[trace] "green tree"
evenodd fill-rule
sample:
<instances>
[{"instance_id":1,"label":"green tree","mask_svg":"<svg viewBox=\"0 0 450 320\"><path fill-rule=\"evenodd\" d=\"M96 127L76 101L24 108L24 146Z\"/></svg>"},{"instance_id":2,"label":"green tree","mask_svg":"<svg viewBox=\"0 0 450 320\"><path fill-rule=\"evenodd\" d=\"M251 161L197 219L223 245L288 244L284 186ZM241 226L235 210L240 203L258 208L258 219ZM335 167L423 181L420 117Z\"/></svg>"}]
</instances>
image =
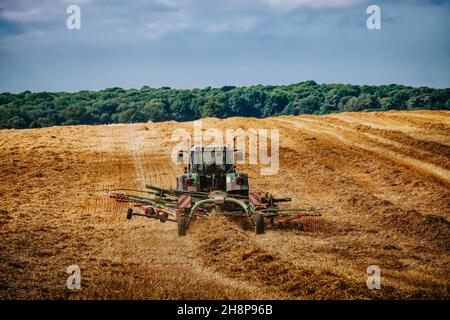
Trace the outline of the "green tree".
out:
<instances>
[{"instance_id":1,"label":"green tree","mask_svg":"<svg viewBox=\"0 0 450 320\"><path fill-rule=\"evenodd\" d=\"M396 105L393 98L391 97L387 97L379 99L380 105L382 110L386 111L389 110L395 109Z\"/></svg>"},{"instance_id":2,"label":"green tree","mask_svg":"<svg viewBox=\"0 0 450 320\"><path fill-rule=\"evenodd\" d=\"M250 103L247 98L238 93L235 93L231 95L230 100L230 108L234 116L244 116L248 115L250 107Z\"/></svg>"},{"instance_id":3,"label":"green tree","mask_svg":"<svg viewBox=\"0 0 450 320\"><path fill-rule=\"evenodd\" d=\"M6 128L20 129L28 127L26 121L22 118L18 116L13 116L12 118L8 119L6 126Z\"/></svg>"},{"instance_id":4,"label":"green tree","mask_svg":"<svg viewBox=\"0 0 450 320\"><path fill-rule=\"evenodd\" d=\"M368 94L362 94L358 97L351 97L345 105L343 111L347 111L354 112L361 111L365 110L378 109L380 108L380 104L377 99L373 96Z\"/></svg>"},{"instance_id":5,"label":"green tree","mask_svg":"<svg viewBox=\"0 0 450 320\"><path fill-rule=\"evenodd\" d=\"M205 105L201 113L202 117L214 117L223 118L224 116L224 111L222 107L217 102L213 100L209 100Z\"/></svg>"},{"instance_id":6,"label":"green tree","mask_svg":"<svg viewBox=\"0 0 450 320\"><path fill-rule=\"evenodd\" d=\"M298 115L301 114L312 114L319 110L321 103L320 99L316 96L308 96L308 97L294 101L292 105L293 110L294 114Z\"/></svg>"},{"instance_id":7,"label":"green tree","mask_svg":"<svg viewBox=\"0 0 450 320\"><path fill-rule=\"evenodd\" d=\"M327 103L325 103L321 105L319 109L319 114L325 114L334 113L338 111L338 110L337 106Z\"/></svg>"},{"instance_id":8,"label":"green tree","mask_svg":"<svg viewBox=\"0 0 450 320\"><path fill-rule=\"evenodd\" d=\"M289 102L288 96L285 92L279 91L268 96L262 113L263 117L267 117L276 115L281 113L288 104Z\"/></svg>"},{"instance_id":9,"label":"green tree","mask_svg":"<svg viewBox=\"0 0 450 320\"><path fill-rule=\"evenodd\" d=\"M171 105L172 110L176 120L181 121L187 121L194 120L198 116L195 111L191 108L193 96L190 92L183 91L175 97Z\"/></svg>"},{"instance_id":10,"label":"green tree","mask_svg":"<svg viewBox=\"0 0 450 320\"><path fill-rule=\"evenodd\" d=\"M153 99L148 102L145 105L142 112L145 120L146 121L150 120L155 121L163 121L167 120L171 118L171 114L169 106L167 103L161 100L155 99Z\"/></svg>"},{"instance_id":11,"label":"green tree","mask_svg":"<svg viewBox=\"0 0 450 320\"><path fill-rule=\"evenodd\" d=\"M322 114L339 111L408 109L449 109L450 88L442 89L423 87L416 88L393 84L377 86L338 84L318 84L312 80L288 85L260 85L245 87L226 86L219 88L206 87L202 89L182 90L168 88L153 88L145 86L140 89L107 88L99 91L81 91L72 93L62 92L42 92L0 93L0 128L29 128L44 127L53 125L82 124L125 123L146 121L150 119L154 121L163 121L173 119L180 121L193 120L204 116L225 117L232 116L265 117L280 114L301 114L305 113Z\"/></svg>"},{"instance_id":12,"label":"green tree","mask_svg":"<svg viewBox=\"0 0 450 320\"><path fill-rule=\"evenodd\" d=\"M132 123L143 122L148 121L148 120L144 114L138 110L137 110L133 108L130 108L117 114L117 122L120 123Z\"/></svg>"},{"instance_id":13,"label":"green tree","mask_svg":"<svg viewBox=\"0 0 450 320\"><path fill-rule=\"evenodd\" d=\"M446 110L450 110L450 97L446 102L444 106L445 111Z\"/></svg>"},{"instance_id":14,"label":"green tree","mask_svg":"<svg viewBox=\"0 0 450 320\"><path fill-rule=\"evenodd\" d=\"M86 108L82 106L76 105L71 105L61 111L60 116L64 119L62 124L65 125L91 124L92 116L88 113Z\"/></svg>"}]
</instances>

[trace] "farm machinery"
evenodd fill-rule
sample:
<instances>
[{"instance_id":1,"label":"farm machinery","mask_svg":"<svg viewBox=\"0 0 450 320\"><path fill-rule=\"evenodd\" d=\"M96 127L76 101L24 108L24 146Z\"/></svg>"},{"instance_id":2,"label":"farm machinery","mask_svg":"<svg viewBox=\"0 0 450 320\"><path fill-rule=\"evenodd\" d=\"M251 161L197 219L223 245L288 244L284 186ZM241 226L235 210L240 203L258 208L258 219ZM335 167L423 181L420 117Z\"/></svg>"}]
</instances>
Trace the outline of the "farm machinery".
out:
<instances>
[{"instance_id":1,"label":"farm machinery","mask_svg":"<svg viewBox=\"0 0 450 320\"><path fill-rule=\"evenodd\" d=\"M244 229L254 229L257 234L264 234L267 225L276 228L283 228L287 225L304 231L307 222L321 216L321 209L309 208L293 208L287 209L279 207L280 203L291 201L291 198L277 198L266 192L254 192L249 190L249 179L247 174L237 170L235 164L235 157L239 161L243 159L242 151L223 145L195 145L186 150L178 151L177 158L177 163L187 163L183 174L177 176L176 189L165 189L150 185L145 185L145 190L125 189L115 189L110 191L110 196L117 201L130 203L134 206L127 209L127 219L138 216L159 220L161 222L174 222L178 224L178 236L184 236L193 221L213 215L218 214L230 217L241 222Z\"/></svg>"}]
</instances>

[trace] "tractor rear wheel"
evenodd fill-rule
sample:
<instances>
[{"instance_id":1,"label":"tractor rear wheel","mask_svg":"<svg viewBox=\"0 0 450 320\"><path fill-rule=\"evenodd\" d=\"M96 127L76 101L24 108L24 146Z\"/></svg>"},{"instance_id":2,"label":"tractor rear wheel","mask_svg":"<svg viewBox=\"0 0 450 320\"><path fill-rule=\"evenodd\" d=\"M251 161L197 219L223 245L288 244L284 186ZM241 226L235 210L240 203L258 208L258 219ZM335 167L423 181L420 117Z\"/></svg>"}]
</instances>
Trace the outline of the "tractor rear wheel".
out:
<instances>
[{"instance_id":1,"label":"tractor rear wheel","mask_svg":"<svg viewBox=\"0 0 450 320\"><path fill-rule=\"evenodd\" d=\"M184 216L179 215L177 219L178 225L178 236L185 236L186 234L187 228L186 217Z\"/></svg>"},{"instance_id":2,"label":"tractor rear wheel","mask_svg":"<svg viewBox=\"0 0 450 320\"><path fill-rule=\"evenodd\" d=\"M127 211L127 216L126 216L129 221L132 217L133 215L133 209L131 208L130 207Z\"/></svg>"},{"instance_id":3,"label":"tractor rear wheel","mask_svg":"<svg viewBox=\"0 0 450 320\"><path fill-rule=\"evenodd\" d=\"M256 214L255 219L255 230L256 234L263 234L265 229L264 219L264 215L259 213L260 214Z\"/></svg>"}]
</instances>

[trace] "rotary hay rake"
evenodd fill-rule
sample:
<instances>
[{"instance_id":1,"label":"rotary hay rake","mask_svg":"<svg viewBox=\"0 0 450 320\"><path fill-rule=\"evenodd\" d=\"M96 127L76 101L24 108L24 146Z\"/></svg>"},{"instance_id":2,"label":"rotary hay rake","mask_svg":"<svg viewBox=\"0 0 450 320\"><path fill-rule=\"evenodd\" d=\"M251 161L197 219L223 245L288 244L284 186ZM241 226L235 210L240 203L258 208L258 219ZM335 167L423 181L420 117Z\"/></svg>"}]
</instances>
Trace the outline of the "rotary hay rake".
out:
<instances>
[{"instance_id":1,"label":"rotary hay rake","mask_svg":"<svg viewBox=\"0 0 450 320\"><path fill-rule=\"evenodd\" d=\"M242 159L242 151L223 145L195 145L189 150L178 152L178 162L183 162L187 153L188 166L183 174L177 176L177 189L165 189L149 185L145 185L145 190L129 189L115 189L110 191L110 196L117 201L130 203L134 206L127 210L127 219L138 216L159 220L161 222L176 222L178 226L178 236L185 236L191 222L216 214L220 214L241 222L244 229L254 229L257 234L263 234L267 228L278 229L294 229L302 231L313 231L317 229L317 222L321 214L322 209L310 208L281 208L278 203L289 202L292 198L275 198L271 193L249 192L248 174L237 171L234 165L235 152L238 159Z\"/></svg>"}]
</instances>

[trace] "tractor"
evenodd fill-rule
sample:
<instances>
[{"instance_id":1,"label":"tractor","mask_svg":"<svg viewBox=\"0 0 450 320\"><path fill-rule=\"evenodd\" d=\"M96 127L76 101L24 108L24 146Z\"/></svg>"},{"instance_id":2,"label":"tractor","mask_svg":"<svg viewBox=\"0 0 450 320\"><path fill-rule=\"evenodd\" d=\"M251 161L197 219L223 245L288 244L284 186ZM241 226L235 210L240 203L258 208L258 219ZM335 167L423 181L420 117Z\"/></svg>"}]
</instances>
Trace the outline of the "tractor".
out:
<instances>
[{"instance_id":1,"label":"tractor","mask_svg":"<svg viewBox=\"0 0 450 320\"><path fill-rule=\"evenodd\" d=\"M150 185L146 185L145 190L119 189L111 190L111 196L118 201L132 203L141 210L136 213L133 208L128 208L126 219L130 219L134 216L141 216L158 220L162 222L170 221L178 223L178 236L185 236L191 222L215 214L226 215L236 220L241 220L245 229L253 228L257 234L264 234L267 219L272 226L279 226L280 222L275 223L275 220L287 219L298 227L304 225L297 220L308 217L319 217L321 209L310 208L284 209L279 207L278 203L291 201L291 198L275 198L272 194L250 191L248 174L237 171L235 164L235 157L239 161L243 160L243 151L221 144L199 144L191 146L188 150L182 150L177 153L177 163L187 163L183 173L177 176L175 189L165 189Z\"/></svg>"}]
</instances>

